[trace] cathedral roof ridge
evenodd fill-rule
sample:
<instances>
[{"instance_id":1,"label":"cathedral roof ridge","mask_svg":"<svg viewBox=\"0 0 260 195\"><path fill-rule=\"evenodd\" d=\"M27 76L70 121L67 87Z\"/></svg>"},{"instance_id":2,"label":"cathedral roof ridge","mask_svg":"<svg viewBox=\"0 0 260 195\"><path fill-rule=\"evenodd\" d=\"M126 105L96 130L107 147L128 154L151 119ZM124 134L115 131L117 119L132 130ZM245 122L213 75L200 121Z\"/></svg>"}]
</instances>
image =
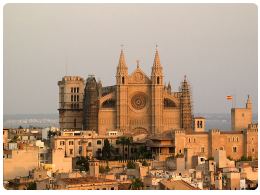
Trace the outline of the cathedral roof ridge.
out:
<instances>
[{"instance_id":1,"label":"cathedral roof ridge","mask_svg":"<svg viewBox=\"0 0 260 195\"><path fill-rule=\"evenodd\" d=\"M135 75L135 73L139 72L143 74L146 78L150 80L150 79L147 75L142 69L140 66L137 66L134 70L129 76L129 77L133 77L131 76Z\"/></svg>"}]
</instances>

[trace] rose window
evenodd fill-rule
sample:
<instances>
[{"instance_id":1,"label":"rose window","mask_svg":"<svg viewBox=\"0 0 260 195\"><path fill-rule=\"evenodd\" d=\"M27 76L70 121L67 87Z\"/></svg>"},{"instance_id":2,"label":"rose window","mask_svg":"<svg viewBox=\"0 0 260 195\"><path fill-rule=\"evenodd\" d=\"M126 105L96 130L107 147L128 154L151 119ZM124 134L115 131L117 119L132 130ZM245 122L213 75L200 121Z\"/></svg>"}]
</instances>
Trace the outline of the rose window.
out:
<instances>
[{"instance_id":1,"label":"rose window","mask_svg":"<svg viewBox=\"0 0 260 195\"><path fill-rule=\"evenodd\" d=\"M145 94L141 93L134 95L131 100L132 107L138 110L143 109L145 107L146 103L146 98Z\"/></svg>"}]
</instances>

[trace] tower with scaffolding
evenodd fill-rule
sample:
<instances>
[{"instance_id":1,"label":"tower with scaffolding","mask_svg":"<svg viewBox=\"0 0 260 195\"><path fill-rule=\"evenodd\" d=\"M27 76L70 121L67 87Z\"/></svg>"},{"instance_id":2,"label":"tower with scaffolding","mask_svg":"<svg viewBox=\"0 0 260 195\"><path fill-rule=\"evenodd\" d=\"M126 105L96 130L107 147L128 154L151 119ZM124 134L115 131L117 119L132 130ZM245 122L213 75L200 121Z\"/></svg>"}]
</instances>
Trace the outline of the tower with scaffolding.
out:
<instances>
[{"instance_id":1,"label":"tower with scaffolding","mask_svg":"<svg viewBox=\"0 0 260 195\"><path fill-rule=\"evenodd\" d=\"M181 128L185 129L187 131L191 131L192 127L193 120L192 109L191 93L191 89L189 83L188 83L186 75L185 74L183 82L181 82L181 90L180 88L181 94L180 103L181 113L180 111L181 117Z\"/></svg>"}]
</instances>

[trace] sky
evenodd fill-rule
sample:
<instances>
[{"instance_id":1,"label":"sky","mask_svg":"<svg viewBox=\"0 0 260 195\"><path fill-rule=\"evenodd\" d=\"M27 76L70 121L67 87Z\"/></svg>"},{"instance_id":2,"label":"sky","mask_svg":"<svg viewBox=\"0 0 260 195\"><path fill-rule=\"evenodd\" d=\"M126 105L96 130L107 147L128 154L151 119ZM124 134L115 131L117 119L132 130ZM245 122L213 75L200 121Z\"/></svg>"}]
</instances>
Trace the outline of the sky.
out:
<instances>
[{"instance_id":1,"label":"sky","mask_svg":"<svg viewBox=\"0 0 260 195\"><path fill-rule=\"evenodd\" d=\"M257 114L258 96L257 31L257 7L253 4L7 4L4 8L4 20L3 29L4 37L3 90L4 114L23 114L58 113L58 87L57 83L64 75L77 75L85 78L93 74L102 81L103 86L115 85L115 74L121 47L123 43L129 74L136 68L136 60L140 60L140 68L150 77L155 52L155 48L157 43L166 83L171 82L172 88L175 92L179 90L180 83L186 74L191 85L192 93L193 109L195 113L228 113L233 103L226 100L226 95L234 95L236 107L244 107L248 94L250 94L253 102L253 112Z\"/></svg>"}]
</instances>

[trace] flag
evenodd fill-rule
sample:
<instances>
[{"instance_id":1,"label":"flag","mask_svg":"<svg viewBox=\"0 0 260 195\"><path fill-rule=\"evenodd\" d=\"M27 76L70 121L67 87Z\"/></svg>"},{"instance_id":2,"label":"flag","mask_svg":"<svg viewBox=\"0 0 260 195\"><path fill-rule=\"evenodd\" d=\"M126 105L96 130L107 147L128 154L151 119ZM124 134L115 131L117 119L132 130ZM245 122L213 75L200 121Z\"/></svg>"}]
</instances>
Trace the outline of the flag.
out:
<instances>
[{"instance_id":1,"label":"flag","mask_svg":"<svg viewBox=\"0 0 260 195\"><path fill-rule=\"evenodd\" d=\"M229 95L230 96L226 96L227 101L228 100L232 100L233 98L233 97Z\"/></svg>"}]
</instances>

